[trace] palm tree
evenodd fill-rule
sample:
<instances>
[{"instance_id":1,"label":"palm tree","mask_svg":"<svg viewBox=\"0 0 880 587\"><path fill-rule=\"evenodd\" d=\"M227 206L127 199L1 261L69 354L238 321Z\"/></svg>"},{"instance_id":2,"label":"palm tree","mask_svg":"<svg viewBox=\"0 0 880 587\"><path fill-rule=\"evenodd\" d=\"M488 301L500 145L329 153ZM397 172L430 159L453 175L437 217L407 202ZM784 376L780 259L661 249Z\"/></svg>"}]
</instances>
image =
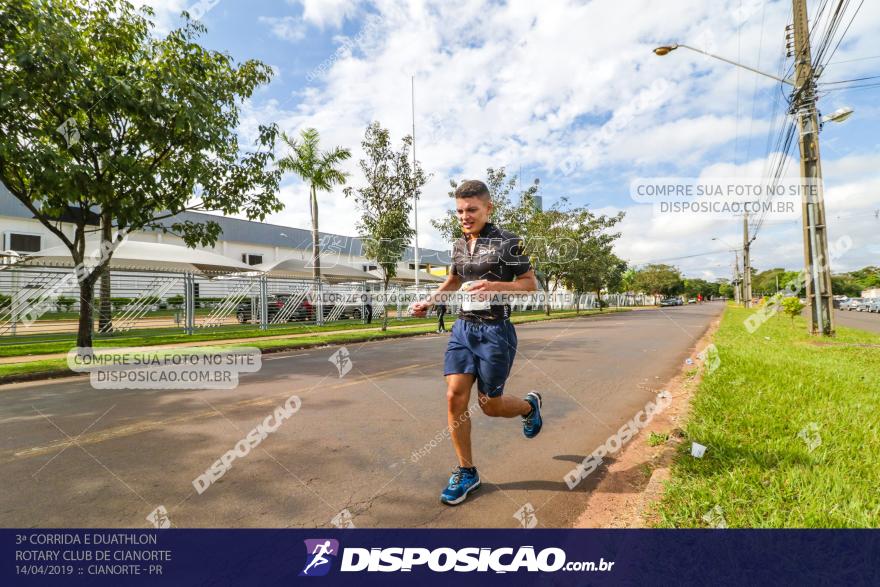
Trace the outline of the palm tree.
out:
<instances>
[{"instance_id":1,"label":"palm tree","mask_svg":"<svg viewBox=\"0 0 880 587\"><path fill-rule=\"evenodd\" d=\"M337 147L330 151L320 151L319 146L319 132L313 128L301 130L300 139L292 138L282 131L281 135L282 141L293 151L279 160L278 166L281 171L294 173L310 186L310 191L312 230L312 245L313 279L320 280L320 251L319 244L317 190L330 192L334 185L344 184L349 174L338 170L338 164L350 158L351 154L349 149Z\"/></svg>"}]
</instances>

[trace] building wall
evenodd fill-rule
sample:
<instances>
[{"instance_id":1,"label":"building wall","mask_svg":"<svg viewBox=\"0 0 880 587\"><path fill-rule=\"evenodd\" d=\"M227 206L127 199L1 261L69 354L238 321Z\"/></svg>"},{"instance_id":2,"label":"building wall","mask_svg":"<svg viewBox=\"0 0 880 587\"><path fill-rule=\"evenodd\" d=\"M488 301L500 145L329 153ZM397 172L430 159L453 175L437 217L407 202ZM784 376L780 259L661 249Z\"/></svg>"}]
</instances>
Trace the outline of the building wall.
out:
<instances>
[{"instance_id":1,"label":"building wall","mask_svg":"<svg viewBox=\"0 0 880 587\"><path fill-rule=\"evenodd\" d=\"M221 238L214 247L201 247L237 261L242 261L242 254L253 254L262 255L264 262L276 261L292 257L303 259L309 257L312 251L293 247L274 246L225 240ZM0 232L4 238L1 248L5 247L5 233L10 232L41 235L41 249L64 245L62 241L38 220L0 216ZM183 239L175 235L154 231L138 231L129 235L129 239L140 242L155 242L185 246ZM336 255L326 252L322 254L322 264L326 267L339 263L359 265L368 262L363 256ZM65 224L61 228L68 237L73 238L74 232L73 226Z\"/></svg>"}]
</instances>

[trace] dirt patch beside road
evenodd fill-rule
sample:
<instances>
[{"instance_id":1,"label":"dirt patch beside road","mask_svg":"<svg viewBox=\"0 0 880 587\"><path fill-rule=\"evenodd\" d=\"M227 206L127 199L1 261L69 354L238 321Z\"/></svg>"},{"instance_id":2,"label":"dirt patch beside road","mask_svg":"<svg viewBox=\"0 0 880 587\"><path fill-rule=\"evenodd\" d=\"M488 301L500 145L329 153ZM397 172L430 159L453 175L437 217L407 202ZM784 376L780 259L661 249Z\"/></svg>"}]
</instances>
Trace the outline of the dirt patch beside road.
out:
<instances>
[{"instance_id":1,"label":"dirt patch beside road","mask_svg":"<svg viewBox=\"0 0 880 587\"><path fill-rule=\"evenodd\" d=\"M653 523L654 506L662 496L664 484L670 477L669 469L679 444L685 441L682 429L687 418L691 399L700 382L704 361L699 357L709 344L720 323L720 317L714 320L695 346L689 358L692 363L684 362L679 373L661 389L671 395L672 402L661 412L655 415L645 427L620 450L611 457L605 457L605 464L593 474L601 476L596 488L590 493L586 508L574 524L574 528L645 528ZM653 434L658 446L652 446L648 443ZM656 435L666 436L665 442Z\"/></svg>"}]
</instances>

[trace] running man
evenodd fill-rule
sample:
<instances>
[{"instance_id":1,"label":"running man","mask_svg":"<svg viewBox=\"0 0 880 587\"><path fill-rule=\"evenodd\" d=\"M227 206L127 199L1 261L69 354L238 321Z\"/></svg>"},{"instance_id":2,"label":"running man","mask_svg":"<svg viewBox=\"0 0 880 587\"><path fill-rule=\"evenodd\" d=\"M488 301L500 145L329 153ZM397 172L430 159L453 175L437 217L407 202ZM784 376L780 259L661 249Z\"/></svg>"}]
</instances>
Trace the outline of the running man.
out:
<instances>
[{"instance_id":1,"label":"running man","mask_svg":"<svg viewBox=\"0 0 880 587\"><path fill-rule=\"evenodd\" d=\"M464 501L469 493L480 486L480 479L473 460L471 444L471 422L468 407L473 383L477 383L481 409L487 416L510 418L521 416L525 438L533 438L540 432L542 425L540 393L531 392L523 399L503 395L505 383L510 373L517 347L516 333L510 320L510 305L489 305L485 307L464 305L452 328L444 362L444 373L447 383L448 425L459 464L439 498L446 505L456 505ZM488 222L493 206L487 186L482 181L470 180L462 183L455 191L456 214L465 235L453 245L453 263L446 281L438 288L438 292L456 291L465 284L467 292L531 292L538 288L536 279L519 237ZM413 303L411 310L415 316L425 316L434 299L430 296L426 301Z\"/></svg>"}]
</instances>

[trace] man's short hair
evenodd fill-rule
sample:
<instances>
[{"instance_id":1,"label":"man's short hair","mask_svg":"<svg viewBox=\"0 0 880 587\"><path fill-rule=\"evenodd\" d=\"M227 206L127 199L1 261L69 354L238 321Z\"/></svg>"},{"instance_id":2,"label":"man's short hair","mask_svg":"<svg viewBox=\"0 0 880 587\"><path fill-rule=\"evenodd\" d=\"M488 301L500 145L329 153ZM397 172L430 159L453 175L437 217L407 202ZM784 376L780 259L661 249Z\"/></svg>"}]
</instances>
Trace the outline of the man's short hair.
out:
<instances>
[{"instance_id":1,"label":"man's short hair","mask_svg":"<svg viewBox=\"0 0 880 587\"><path fill-rule=\"evenodd\" d=\"M486 184L478 180L465 180L456 189L454 193L455 198L465 198L476 197L488 201L490 198L490 194Z\"/></svg>"}]
</instances>

